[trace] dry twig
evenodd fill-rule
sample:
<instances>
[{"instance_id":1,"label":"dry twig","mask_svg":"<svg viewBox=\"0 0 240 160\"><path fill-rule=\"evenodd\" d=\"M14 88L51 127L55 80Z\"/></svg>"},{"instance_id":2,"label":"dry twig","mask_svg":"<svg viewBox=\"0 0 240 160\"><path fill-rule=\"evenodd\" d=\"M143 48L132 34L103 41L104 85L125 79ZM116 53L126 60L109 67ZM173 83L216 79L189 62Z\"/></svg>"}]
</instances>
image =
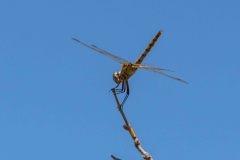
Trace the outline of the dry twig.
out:
<instances>
[{"instance_id":1,"label":"dry twig","mask_svg":"<svg viewBox=\"0 0 240 160\"><path fill-rule=\"evenodd\" d=\"M145 151L141 145L141 144L134 131L127 119L125 115L119 102L118 98L116 94L115 88L113 88L112 91L116 101L118 109L121 115L125 122L125 125L123 126L125 130L126 129L129 132L134 142L135 146L140 153L141 153L142 157L146 160L153 160L153 159L149 153Z\"/></svg>"}]
</instances>

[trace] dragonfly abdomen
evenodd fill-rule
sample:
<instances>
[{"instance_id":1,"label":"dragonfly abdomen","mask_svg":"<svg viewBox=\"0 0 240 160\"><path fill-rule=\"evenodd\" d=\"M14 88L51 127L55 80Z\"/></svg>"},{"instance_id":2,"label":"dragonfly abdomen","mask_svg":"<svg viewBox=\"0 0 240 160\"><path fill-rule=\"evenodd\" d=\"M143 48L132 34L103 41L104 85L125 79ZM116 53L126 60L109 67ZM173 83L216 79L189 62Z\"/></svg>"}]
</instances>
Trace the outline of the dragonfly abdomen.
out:
<instances>
[{"instance_id":1,"label":"dragonfly abdomen","mask_svg":"<svg viewBox=\"0 0 240 160\"><path fill-rule=\"evenodd\" d=\"M143 60L150 51L160 36L161 34L161 32L159 31L148 45L147 47L141 55L136 61L135 64L141 64Z\"/></svg>"}]
</instances>

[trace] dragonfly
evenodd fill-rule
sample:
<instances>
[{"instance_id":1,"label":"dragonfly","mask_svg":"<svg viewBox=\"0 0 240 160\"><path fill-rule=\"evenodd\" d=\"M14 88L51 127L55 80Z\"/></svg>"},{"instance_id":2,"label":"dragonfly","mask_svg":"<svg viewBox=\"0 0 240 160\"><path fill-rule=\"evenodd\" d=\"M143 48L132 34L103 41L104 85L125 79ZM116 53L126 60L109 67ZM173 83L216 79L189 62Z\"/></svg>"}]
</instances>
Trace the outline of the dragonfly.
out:
<instances>
[{"instance_id":1,"label":"dragonfly","mask_svg":"<svg viewBox=\"0 0 240 160\"><path fill-rule=\"evenodd\" d=\"M184 80L166 73L167 72L172 72L172 71L168 69L155 67L151 66L141 65L144 59L151 50L152 49L154 45L162 34L160 30L151 41L143 52L137 59L134 63L129 62L131 61L126 60L98 47L95 45L90 45L76 38L72 38L73 40L82 45L98 52L104 55L121 64L122 64L121 70L113 73L113 79L116 84L118 84L114 88L117 94L123 93L127 92L121 104L122 109L124 107L123 106L127 99L130 93L129 83L128 80L134 75L138 68L139 69L143 69L147 70L152 71L161 75L172 79L183 83L188 83L188 82ZM118 88L120 84L121 84L121 88Z\"/></svg>"}]
</instances>

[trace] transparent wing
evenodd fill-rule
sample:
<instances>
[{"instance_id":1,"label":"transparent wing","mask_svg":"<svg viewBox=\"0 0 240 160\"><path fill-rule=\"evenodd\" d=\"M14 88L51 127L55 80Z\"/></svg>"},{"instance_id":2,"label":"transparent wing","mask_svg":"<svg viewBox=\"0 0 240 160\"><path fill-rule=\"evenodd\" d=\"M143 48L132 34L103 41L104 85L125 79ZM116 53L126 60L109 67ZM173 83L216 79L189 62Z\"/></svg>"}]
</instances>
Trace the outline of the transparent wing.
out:
<instances>
[{"instance_id":1,"label":"transparent wing","mask_svg":"<svg viewBox=\"0 0 240 160\"><path fill-rule=\"evenodd\" d=\"M171 72L175 72L173 71L168 69L155 67L142 65L138 64L133 64L133 68L142 68L148 70L150 70L156 72L166 71Z\"/></svg>"},{"instance_id":2,"label":"transparent wing","mask_svg":"<svg viewBox=\"0 0 240 160\"><path fill-rule=\"evenodd\" d=\"M179 81L183 83L188 83L188 82L177 77L169 75L169 74L163 72L163 71L167 71L174 72L172 71L167 69L154 67L148 66L146 66L135 64L132 66L136 68L141 68L152 71L156 73L160 74L169 78Z\"/></svg>"},{"instance_id":3,"label":"transparent wing","mask_svg":"<svg viewBox=\"0 0 240 160\"><path fill-rule=\"evenodd\" d=\"M109 57L115 61L116 61L122 64L129 63L130 63L130 62L124 59L114 55L102 49L97 47L98 46L93 45L89 45L75 38L72 38L73 40L84 46L94 50L98 52L103 54L104 55Z\"/></svg>"}]
</instances>

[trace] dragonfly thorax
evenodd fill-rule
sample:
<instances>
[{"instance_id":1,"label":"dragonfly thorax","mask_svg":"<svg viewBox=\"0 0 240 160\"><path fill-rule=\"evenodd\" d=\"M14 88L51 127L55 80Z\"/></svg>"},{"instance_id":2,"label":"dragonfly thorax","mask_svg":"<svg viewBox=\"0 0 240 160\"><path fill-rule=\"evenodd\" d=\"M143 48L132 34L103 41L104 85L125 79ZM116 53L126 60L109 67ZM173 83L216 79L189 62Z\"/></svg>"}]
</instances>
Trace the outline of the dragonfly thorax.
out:
<instances>
[{"instance_id":1,"label":"dragonfly thorax","mask_svg":"<svg viewBox=\"0 0 240 160\"><path fill-rule=\"evenodd\" d=\"M118 84L122 83L121 82L120 77L120 71L117 72L117 71L113 73L113 80Z\"/></svg>"}]
</instances>

